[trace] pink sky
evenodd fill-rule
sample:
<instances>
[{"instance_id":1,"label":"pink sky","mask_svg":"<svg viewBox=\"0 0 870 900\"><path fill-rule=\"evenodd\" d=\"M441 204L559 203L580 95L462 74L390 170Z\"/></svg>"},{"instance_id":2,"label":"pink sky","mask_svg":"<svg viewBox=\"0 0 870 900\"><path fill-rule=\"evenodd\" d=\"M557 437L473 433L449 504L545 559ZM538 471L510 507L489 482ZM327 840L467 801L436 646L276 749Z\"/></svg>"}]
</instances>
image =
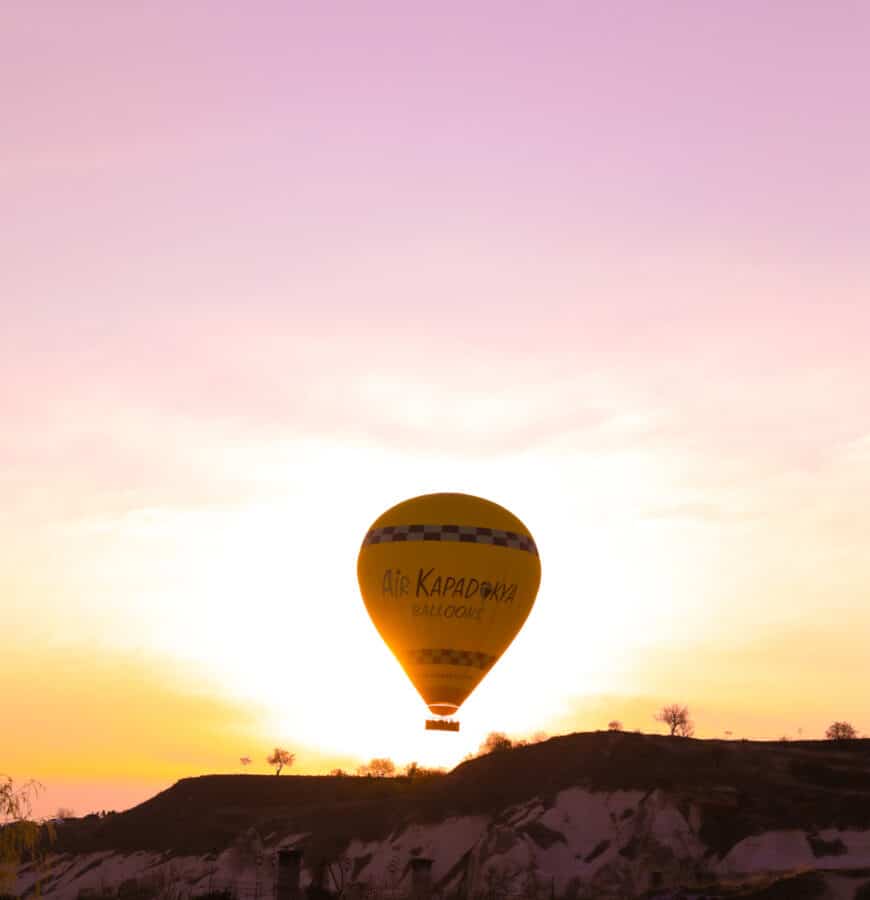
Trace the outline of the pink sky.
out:
<instances>
[{"instance_id":1,"label":"pink sky","mask_svg":"<svg viewBox=\"0 0 870 900\"><path fill-rule=\"evenodd\" d=\"M390 748L340 739L313 707L341 703L339 687L326 685L306 703L283 700L258 652L234 658L238 633L250 648L270 639L257 624L288 609L287 566L313 552L323 575L309 590L331 609L348 610L347 641L366 659L380 651L361 617L352 568L361 530L387 505L424 490L468 490L510 505L534 530L545 561L541 600L491 689L471 706L467 743L432 760L460 758L487 729L597 727L599 702L632 710L681 694L699 710L699 732L716 734L741 717L752 736L777 736L788 728L821 729L835 715L870 729L868 699L841 684L870 676L853 635L868 633L870 576L863 539L870 524L870 117L870 12L863 3L686 4L483 3L426 9L403 3L362 3L336 14L314 4L80 4L48 10L17 2L0 11L0 226L0 414L5 439L0 443L0 605L29 661L75 660L85 689L62 696L48 678L33 690L43 716L20 717L18 750L0 769L65 784L77 799L101 776L89 742L67 729L80 761L67 770L44 762L50 709L86 701L120 652L164 671L198 672L211 695L210 724L242 702L262 705L265 724L246 731L318 748L324 758L429 752L402 731ZM131 796L130 784L216 769L218 756L201 762L147 739L134 764L112 771L94 797ZM537 715L508 712L518 673L534 679L548 699ZM306 546L306 527L328 527L341 515L333 549ZM315 611L298 628L315 643L331 622ZM807 655L826 660L824 678L802 683ZM239 603L251 611L251 623L231 623ZM747 688L743 676L774 686L765 694ZM825 706L832 693L849 700L847 710ZM191 717L186 692L173 716ZM691 661L704 658L710 670L700 679ZM395 676L388 659L372 678Z\"/></svg>"}]
</instances>

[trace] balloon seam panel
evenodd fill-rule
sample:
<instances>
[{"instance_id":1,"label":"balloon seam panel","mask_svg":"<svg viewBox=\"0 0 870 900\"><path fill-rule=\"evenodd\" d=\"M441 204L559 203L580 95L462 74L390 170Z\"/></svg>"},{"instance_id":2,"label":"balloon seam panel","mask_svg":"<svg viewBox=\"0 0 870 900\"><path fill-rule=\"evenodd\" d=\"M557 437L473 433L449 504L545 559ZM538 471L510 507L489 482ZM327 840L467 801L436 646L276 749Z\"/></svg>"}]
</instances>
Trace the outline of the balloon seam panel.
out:
<instances>
[{"instance_id":1,"label":"balloon seam panel","mask_svg":"<svg viewBox=\"0 0 870 900\"><path fill-rule=\"evenodd\" d=\"M409 663L429 665L451 665L466 666L481 669L485 671L492 667L496 660L495 656L475 651L459 650L447 648L425 648L406 652L406 658Z\"/></svg>"},{"instance_id":2,"label":"balloon seam panel","mask_svg":"<svg viewBox=\"0 0 870 900\"><path fill-rule=\"evenodd\" d=\"M361 547L393 542L434 541L484 544L525 551L537 557L539 554L534 540L528 535L486 527L426 524L397 525L371 529L367 534Z\"/></svg>"}]
</instances>

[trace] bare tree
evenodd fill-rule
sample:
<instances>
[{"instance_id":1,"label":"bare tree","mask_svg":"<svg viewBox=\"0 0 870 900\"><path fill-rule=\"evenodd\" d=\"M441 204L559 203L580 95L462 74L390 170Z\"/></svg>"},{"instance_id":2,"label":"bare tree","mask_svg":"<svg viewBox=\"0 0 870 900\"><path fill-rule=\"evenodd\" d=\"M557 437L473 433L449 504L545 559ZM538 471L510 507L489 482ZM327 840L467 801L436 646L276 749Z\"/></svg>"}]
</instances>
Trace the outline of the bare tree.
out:
<instances>
[{"instance_id":1,"label":"bare tree","mask_svg":"<svg viewBox=\"0 0 870 900\"><path fill-rule=\"evenodd\" d=\"M68 807L59 807L56 812L55 818L62 821L68 819L75 818L75 813L73 809Z\"/></svg>"},{"instance_id":2,"label":"bare tree","mask_svg":"<svg viewBox=\"0 0 870 900\"><path fill-rule=\"evenodd\" d=\"M291 767L295 759L295 754L291 753L284 748L275 747L273 753L265 759L269 765L277 766L275 775L279 775L284 766Z\"/></svg>"},{"instance_id":3,"label":"bare tree","mask_svg":"<svg viewBox=\"0 0 870 900\"><path fill-rule=\"evenodd\" d=\"M44 788L39 782L32 780L17 786L9 776L0 775L0 896L10 895L15 883L15 872L23 857L28 857L36 863L37 877L34 894L40 895L41 866L46 844L50 844L55 838L54 826L50 822L43 825L31 819L33 801Z\"/></svg>"},{"instance_id":4,"label":"bare tree","mask_svg":"<svg viewBox=\"0 0 870 900\"><path fill-rule=\"evenodd\" d=\"M18 821L29 821L32 811L32 801L43 789L43 785L33 779L22 785L16 787L11 777L2 774L0 778L0 825Z\"/></svg>"},{"instance_id":5,"label":"bare tree","mask_svg":"<svg viewBox=\"0 0 870 900\"><path fill-rule=\"evenodd\" d=\"M512 749L513 743L507 735L501 732L490 732L479 748L479 755L485 755L493 752L497 752Z\"/></svg>"},{"instance_id":6,"label":"bare tree","mask_svg":"<svg viewBox=\"0 0 870 900\"><path fill-rule=\"evenodd\" d=\"M369 775L375 777L392 777L395 773L395 765L391 759L387 758L374 758L366 765L358 767L357 772L358 775Z\"/></svg>"},{"instance_id":7,"label":"bare tree","mask_svg":"<svg viewBox=\"0 0 870 900\"><path fill-rule=\"evenodd\" d=\"M376 777L392 777L395 773L395 764L390 758L375 758L369 763L372 774Z\"/></svg>"},{"instance_id":8,"label":"bare tree","mask_svg":"<svg viewBox=\"0 0 870 900\"><path fill-rule=\"evenodd\" d=\"M677 736L688 738L694 737L695 731L695 727L694 722L690 720L687 720L679 724L676 732Z\"/></svg>"},{"instance_id":9,"label":"bare tree","mask_svg":"<svg viewBox=\"0 0 870 900\"><path fill-rule=\"evenodd\" d=\"M694 737L695 733L695 726L693 721L689 720L678 726L676 734L681 737L690 738Z\"/></svg>"},{"instance_id":10,"label":"bare tree","mask_svg":"<svg viewBox=\"0 0 870 900\"><path fill-rule=\"evenodd\" d=\"M856 730L850 723L843 721L838 721L831 724L825 732L825 737L830 740L852 740L857 738L858 734Z\"/></svg>"},{"instance_id":11,"label":"bare tree","mask_svg":"<svg viewBox=\"0 0 870 900\"><path fill-rule=\"evenodd\" d=\"M623 731L623 725L621 721L613 719L608 724L608 731Z\"/></svg>"},{"instance_id":12,"label":"bare tree","mask_svg":"<svg viewBox=\"0 0 870 900\"><path fill-rule=\"evenodd\" d=\"M693 737L694 733L694 725L689 716L689 707L678 704L670 704L664 706L654 717L656 721L662 722L669 728L671 736Z\"/></svg>"}]
</instances>

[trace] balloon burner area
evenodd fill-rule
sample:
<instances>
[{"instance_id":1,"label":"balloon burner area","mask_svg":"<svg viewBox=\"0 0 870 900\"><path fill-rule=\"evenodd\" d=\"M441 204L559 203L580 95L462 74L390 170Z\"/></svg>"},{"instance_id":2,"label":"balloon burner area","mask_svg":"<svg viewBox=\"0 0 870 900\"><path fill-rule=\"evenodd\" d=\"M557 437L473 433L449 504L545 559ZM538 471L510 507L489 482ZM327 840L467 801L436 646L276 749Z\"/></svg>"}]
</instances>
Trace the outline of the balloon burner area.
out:
<instances>
[{"instance_id":1,"label":"balloon burner area","mask_svg":"<svg viewBox=\"0 0 870 900\"><path fill-rule=\"evenodd\" d=\"M425 723L425 730L458 732L460 728L460 721L445 719L427 719Z\"/></svg>"}]
</instances>

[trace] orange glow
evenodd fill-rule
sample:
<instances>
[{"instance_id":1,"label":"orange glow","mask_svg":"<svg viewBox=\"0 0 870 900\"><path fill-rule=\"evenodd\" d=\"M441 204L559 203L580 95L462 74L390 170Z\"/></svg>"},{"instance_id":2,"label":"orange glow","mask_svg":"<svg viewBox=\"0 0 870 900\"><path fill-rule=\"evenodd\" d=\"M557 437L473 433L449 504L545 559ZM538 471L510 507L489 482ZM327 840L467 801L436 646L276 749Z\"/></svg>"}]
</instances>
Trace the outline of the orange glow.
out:
<instances>
[{"instance_id":1,"label":"orange glow","mask_svg":"<svg viewBox=\"0 0 870 900\"><path fill-rule=\"evenodd\" d=\"M469 16L460 5L379 2L377 12L337 17L329 5L264 1L263 15L217 0L177 15L174 4L75 4L3 3L0 277L0 771L45 782L56 805L120 806L181 776L234 771L245 754L260 762L278 742L298 754L294 771L314 772L388 756L398 764L455 765L493 730L515 735L605 726L611 718L650 731L657 704L689 703L699 735L820 736L834 718L870 731L870 551L870 253L870 120L866 108L868 4L754 4L750 18L730 3L631 4L631 16L581 3L499 5ZM527 523L541 552L541 589L519 636L461 708L459 734L425 732L426 710L366 616L355 574L361 538L375 517L399 500L439 491L490 497Z\"/></svg>"}]
</instances>

